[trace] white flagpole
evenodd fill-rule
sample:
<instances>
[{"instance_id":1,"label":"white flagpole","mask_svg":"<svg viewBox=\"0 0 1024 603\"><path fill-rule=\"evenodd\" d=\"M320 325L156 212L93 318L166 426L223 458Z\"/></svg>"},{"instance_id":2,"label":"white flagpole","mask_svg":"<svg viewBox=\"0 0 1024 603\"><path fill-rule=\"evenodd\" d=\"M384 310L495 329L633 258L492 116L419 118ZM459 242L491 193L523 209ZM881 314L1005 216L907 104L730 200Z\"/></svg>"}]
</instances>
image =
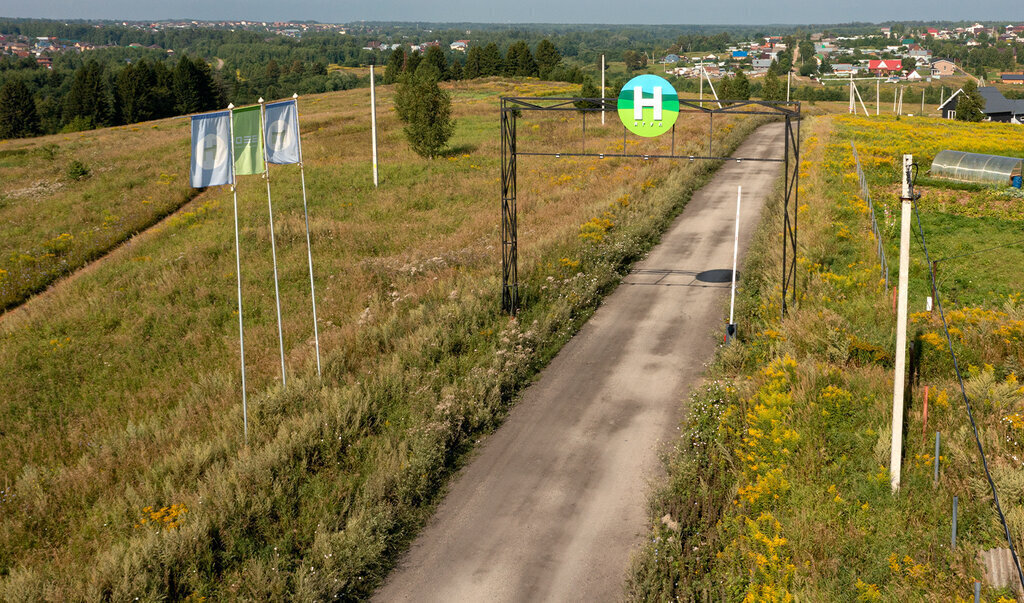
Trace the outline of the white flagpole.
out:
<instances>
[{"instance_id":1,"label":"white flagpole","mask_svg":"<svg viewBox=\"0 0 1024 603\"><path fill-rule=\"evenodd\" d=\"M234 166L233 137L233 116L231 112L234 108L234 104L229 104L229 123L231 144L229 151L232 177L231 186L234 202L234 221L236 257L237 295L239 326L241 368L241 379L243 410L243 424L245 443L248 444L247 433L247 409L246 386L246 374L244 348L244 336L242 302L242 294L240 264L240 252L238 218L238 209L236 179Z\"/></svg>"},{"instance_id":2,"label":"white flagpole","mask_svg":"<svg viewBox=\"0 0 1024 603\"><path fill-rule=\"evenodd\" d=\"M298 141L299 163L302 186L303 202L305 220L307 244L307 252L309 269L314 325L315 344L316 348L318 377L321 377L321 365L317 315L316 311L315 290L309 226L306 187L304 175L304 166L302 155L301 135L299 131L298 116L297 93L294 93L292 98L295 99L296 115L296 131L298 135Z\"/></svg>"},{"instance_id":3,"label":"white flagpole","mask_svg":"<svg viewBox=\"0 0 1024 603\"><path fill-rule=\"evenodd\" d=\"M604 100L605 94L605 56L606 55L602 54L601 59L601 95L602 99L601 108L601 119L602 125L605 125L605 104Z\"/></svg>"},{"instance_id":4,"label":"white flagpole","mask_svg":"<svg viewBox=\"0 0 1024 603\"><path fill-rule=\"evenodd\" d=\"M286 389L285 357L283 343L283 332L281 316L281 311L276 254L276 249L272 208L269 172L267 157L266 141L264 139L263 144L265 170L264 174L267 185L268 203L270 231L272 250L276 305L282 377L282 387ZM265 109L264 100L262 97L257 100L260 105L260 114L261 118L260 129L260 137L263 138L264 126L264 117Z\"/></svg>"},{"instance_id":5,"label":"white flagpole","mask_svg":"<svg viewBox=\"0 0 1024 603\"><path fill-rule=\"evenodd\" d=\"M375 188L378 187L378 165L377 142L377 128L375 102L375 85L374 66L370 65L370 89L371 111L372 150L373 180Z\"/></svg>"}]
</instances>

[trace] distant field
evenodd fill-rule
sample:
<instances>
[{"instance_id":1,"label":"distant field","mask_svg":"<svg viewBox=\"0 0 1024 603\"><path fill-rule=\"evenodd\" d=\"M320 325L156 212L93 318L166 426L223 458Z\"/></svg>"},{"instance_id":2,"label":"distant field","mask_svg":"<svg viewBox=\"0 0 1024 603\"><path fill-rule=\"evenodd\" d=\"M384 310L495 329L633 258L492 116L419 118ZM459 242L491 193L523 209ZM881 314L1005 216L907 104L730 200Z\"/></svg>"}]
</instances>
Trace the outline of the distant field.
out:
<instances>
[{"instance_id":1,"label":"distant field","mask_svg":"<svg viewBox=\"0 0 1024 603\"><path fill-rule=\"evenodd\" d=\"M520 278L526 305L516 321L500 313L498 95L575 94L576 86L494 80L451 85L458 124L450 153L431 162L409 152L391 105L392 87L380 87L381 189L374 190L370 176L368 89L300 99L324 370L323 382L316 379L298 167L271 166L289 390L281 391L264 181L255 176L239 179L243 286L249 389L250 446L242 442L231 193L224 187L207 190L114 252L0 318L0 413L7 417L0 436L0 542L0 599L180 599L192 595L252 599L359 597L366 595L420 524L456 461L476 437L497 425L518 390L585 319L625 266L649 247L712 167L706 164L585 159L519 160ZM4 201L0 212L8 250L35 249L67 231L76 243L96 232L134 230L107 218L152 205L169 209L187 198L188 120L180 119L79 135L5 143ZM520 149L574 147L581 126L575 112L519 119ZM623 150L622 132L612 115L606 128L588 118L587 149ZM697 153L705 146L706 121L683 115L677 128L677 150ZM726 153L751 130L754 121L723 118L715 149ZM628 139L624 147L639 152L663 151L670 141ZM87 164L92 175L82 181L65 178L72 158Z\"/></svg>"}]
</instances>

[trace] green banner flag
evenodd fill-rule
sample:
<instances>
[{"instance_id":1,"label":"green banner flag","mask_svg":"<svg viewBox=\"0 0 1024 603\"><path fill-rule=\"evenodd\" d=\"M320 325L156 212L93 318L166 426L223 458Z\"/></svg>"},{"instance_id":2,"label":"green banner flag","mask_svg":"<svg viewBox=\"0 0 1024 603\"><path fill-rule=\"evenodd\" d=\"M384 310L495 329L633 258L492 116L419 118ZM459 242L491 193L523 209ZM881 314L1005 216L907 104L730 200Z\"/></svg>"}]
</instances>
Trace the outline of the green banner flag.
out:
<instances>
[{"instance_id":1,"label":"green banner flag","mask_svg":"<svg viewBox=\"0 0 1024 603\"><path fill-rule=\"evenodd\" d=\"M236 175L247 175L262 174L265 168L261 121L261 114L259 105L232 110L234 145L234 163Z\"/></svg>"}]
</instances>

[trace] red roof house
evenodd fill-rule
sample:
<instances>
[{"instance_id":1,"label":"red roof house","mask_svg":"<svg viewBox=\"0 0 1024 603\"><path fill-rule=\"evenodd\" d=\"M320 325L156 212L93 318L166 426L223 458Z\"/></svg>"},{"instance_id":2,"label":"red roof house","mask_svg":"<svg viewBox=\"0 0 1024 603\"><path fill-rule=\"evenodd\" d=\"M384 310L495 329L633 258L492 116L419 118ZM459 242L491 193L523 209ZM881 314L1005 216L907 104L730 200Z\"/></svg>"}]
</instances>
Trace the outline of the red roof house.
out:
<instances>
[{"instance_id":1,"label":"red roof house","mask_svg":"<svg viewBox=\"0 0 1024 603\"><path fill-rule=\"evenodd\" d=\"M871 72L898 72L902 71L902 62L898 59L890 59L888 60L870 60L868 67Z\"/></svg>"}]
</instances>

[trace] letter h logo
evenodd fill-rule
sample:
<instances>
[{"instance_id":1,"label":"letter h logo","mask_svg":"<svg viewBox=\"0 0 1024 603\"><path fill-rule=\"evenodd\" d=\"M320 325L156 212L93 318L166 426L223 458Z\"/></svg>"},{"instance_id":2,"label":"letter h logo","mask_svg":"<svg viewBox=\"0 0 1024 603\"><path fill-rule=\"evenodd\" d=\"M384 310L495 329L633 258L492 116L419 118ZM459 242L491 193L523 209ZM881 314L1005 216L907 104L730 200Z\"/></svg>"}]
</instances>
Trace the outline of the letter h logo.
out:
<instances>
[{"instance_id":1,"label":"letter h logo","mask_svg":"<svg viewBox=\"0 0 1024 603\"><path fill-rule=\"evenodd\" d=\"M643 107L651 107L653 110L653 121L662 121L662 88L658 86L653 87L653 98L649 99L643 98L642 86L634 86L634 120L639 121L643 121Z\"/></svg>"}]
</instances>

